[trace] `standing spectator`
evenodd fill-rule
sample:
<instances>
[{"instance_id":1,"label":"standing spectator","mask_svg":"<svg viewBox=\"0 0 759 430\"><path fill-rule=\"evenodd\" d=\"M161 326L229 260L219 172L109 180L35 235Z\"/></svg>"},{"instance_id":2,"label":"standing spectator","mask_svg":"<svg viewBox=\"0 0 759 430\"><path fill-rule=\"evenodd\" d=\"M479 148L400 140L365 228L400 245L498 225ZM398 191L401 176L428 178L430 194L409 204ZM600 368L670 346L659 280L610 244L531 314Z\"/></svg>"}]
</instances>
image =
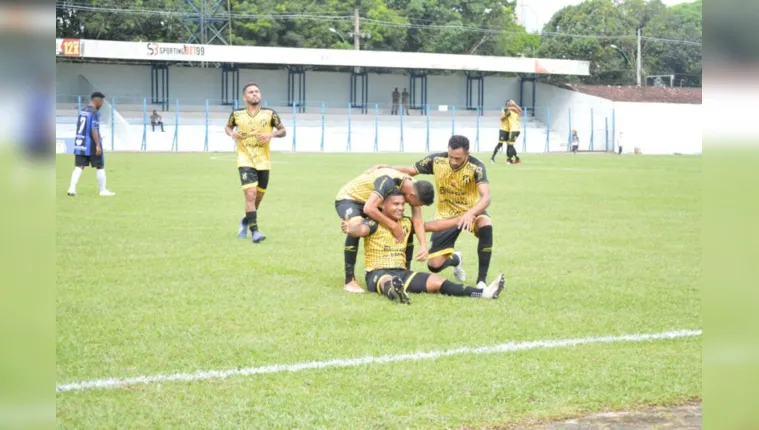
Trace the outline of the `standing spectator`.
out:
<instances>
[{"instance_id":1,"label":"standing spectator","mask_svg":"<svg viewBox=\"0 0 759 430\"><path fill-rule=\"evenodd\" d=\"M150 118L151 120L152 131L154 132L155 130L156 125L160 125L162 133L163 131L164 133L164 125L162 121L162 117L158 114L156 110L153 110L153 112Z\"/></svg>"},{"instance_id":2,"label":"standing spectator","mask_svg":"<svg viewBox=\"0 0 759 430\"><path fill-rule=\"evenodd\" d=\"M579 146L579 138L577 130L572 130L571 145L572 153L577 154Z\"/></svg>"},{"instance_id":3,"label":"standing spectator","mask_svg":"<svg viewBox=\"0 0 759 430\"><path fill-rule=\"evenodd\" d=\"M403 112L404 116L409 114L408 108L409 98L409 94L406 88L405 87L401 95L402 99L401 101L402 105Z\"/></svg>"},{"instance_id":4,"label":"standing spectator","mask_svg":"<svg viewBox=\"0 0 759 430\"><path fill-rule=\"evenodd\" d=\"M618 142L618 153L620 156L623 152L623 144L624 146L623 137L623 133L621 132L619 133Z\"/></svg>"},{"instance_id":5,"label":"standing spectator","mask_svg":"<svg viewBox=\"0 0 759 430\"><path fill-rule=\"evenodd\" d=\"M391 115L397 115L398 113L398 107L400 95L397 86L392 93L392 104Z\"/></svg>"}]
</instances>

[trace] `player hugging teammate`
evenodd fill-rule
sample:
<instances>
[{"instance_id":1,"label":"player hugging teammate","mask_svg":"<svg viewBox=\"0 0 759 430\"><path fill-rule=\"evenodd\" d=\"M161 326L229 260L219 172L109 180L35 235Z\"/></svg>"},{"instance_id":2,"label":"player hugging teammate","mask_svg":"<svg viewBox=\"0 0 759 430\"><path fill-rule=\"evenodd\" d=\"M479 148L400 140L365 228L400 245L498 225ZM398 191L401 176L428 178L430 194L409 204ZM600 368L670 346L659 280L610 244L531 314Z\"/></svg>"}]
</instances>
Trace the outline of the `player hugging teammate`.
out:
<instances>
[{"instance_id":1,"label":"player hugging teammate","mask_svg":"<svg viewBox=\"0 0 759 430\"><path fill-rule=\"evenodd\" d=\"M424 230L432 232L427 264L430 272L438 273L449 267L453 268L454 276L459 283L466 281L466 274L463 268L463 255L454 248L457 239L462 230L471 231L478 239L478 275L475 287L451 283L440 277L410 271L410 253L403 263L398 255L393 257L392 251L397 245L389 239L394 236L390 230L371 219L365 219L360 222L343 221L343 231L353 238L364 237L367 275L367 290L381 292L392 299L404 303L409 301L406 293L437 292L447 295L497 298L505 284L504 276L500 273L491 284L486 284L493 247L492 222L486 210L490 203L490 189L484 164L469 154L469 140L464 136L457 135L450 138L447 152L432 154L420 160L412 166L375 166L371 172L395 172L411 177L421 174L434 175L438 198L434 220L423 224ZM403 239L408 240L418 227L403 217L403 201L390 195L385 198L382 212L402 227ZM403 240L394 239L402 245ZM383 248L388 255L381 254ZM414 245L406 243L407 248Z\"/></svg>"}]
</instances>

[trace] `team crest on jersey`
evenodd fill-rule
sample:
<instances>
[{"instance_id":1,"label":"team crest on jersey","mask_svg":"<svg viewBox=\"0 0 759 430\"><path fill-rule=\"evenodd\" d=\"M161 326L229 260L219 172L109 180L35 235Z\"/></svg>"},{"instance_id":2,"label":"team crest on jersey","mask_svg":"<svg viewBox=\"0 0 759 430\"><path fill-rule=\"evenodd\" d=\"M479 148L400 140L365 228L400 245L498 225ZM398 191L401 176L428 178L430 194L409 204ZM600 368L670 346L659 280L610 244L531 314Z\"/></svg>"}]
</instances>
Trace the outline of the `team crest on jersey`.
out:
<instances>
[{"instance_id":1,"label":"team crest on jersey","mask_svg":"<svg viewBox=\"0 0 759 430\"><path fill-rule=\"evenodd\" d=\"M259 122L259 124L261 127L265 127L267 123L267 120L265 119L261 119Z\"/></svg>"},{"instance_id":2,"label":"team crest on jersey","mask_svg":"<svg viewBox=\"0 0 759 430\"><path fill-rule=\"evenodd\" d=\"M467 175L466 174L463 178L463 184L465 185L469 185L471 181L471 176Z\"/></svg>"}]
</instances>

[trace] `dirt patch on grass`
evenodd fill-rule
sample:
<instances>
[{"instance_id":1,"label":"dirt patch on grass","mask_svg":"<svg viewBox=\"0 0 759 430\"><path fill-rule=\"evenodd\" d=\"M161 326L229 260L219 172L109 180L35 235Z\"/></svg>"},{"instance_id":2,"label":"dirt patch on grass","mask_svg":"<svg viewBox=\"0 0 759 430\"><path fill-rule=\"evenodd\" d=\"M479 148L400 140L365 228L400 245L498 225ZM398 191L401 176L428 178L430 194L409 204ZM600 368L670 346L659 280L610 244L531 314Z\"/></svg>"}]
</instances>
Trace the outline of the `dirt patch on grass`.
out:
<instances>
[{"instance_id":1,"label":"dirt patch on grass","mask_svg":"<svg viewBox=\"0 0 759 430\"><path fill-rule=\"evenodd\" d=\"M677 429L694 430L702 428L702 405L700 401L672 407L654 407L631 411L604 412L583 417L570 419L552 423L545 423L532 425L509 427L515 429L538 430L580 430L603 429Z\"/></svg>"}]
</instances>

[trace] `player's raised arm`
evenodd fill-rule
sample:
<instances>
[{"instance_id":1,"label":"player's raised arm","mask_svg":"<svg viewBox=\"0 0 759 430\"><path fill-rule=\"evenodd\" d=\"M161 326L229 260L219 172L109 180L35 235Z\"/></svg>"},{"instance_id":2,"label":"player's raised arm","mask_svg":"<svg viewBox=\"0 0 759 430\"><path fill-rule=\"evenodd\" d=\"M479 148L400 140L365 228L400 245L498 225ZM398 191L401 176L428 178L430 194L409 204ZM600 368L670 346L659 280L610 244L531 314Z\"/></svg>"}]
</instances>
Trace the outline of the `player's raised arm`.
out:
<instances>
[{"instance_id":1,"label":"player's raised arm","mask_svg":"<svg viewBox=\"0 0 759 430\"><path fill-rule=\"evenodd\" d=\"M384 201L386 197L392 193L395 188L395 184L392 178L388 176L381 176L374 181L374 189L364 206L364 213L374 220L378 222L391 231L395 237L400 243L404 238L404 233L401 225L384 214L380 211L379 207Z\"/></svg>"},{"instance_id":2,"label":"player's raised arm","mask_svg":"<svg viewBox=\"0 0 759 430\"><path fill-rule=\"evenodd\" d=\"M509 103L508 110L517 114L521 116L521 115L523 111L520 106L513 101L510 101Z\"/></svg>"}]
</instances>

